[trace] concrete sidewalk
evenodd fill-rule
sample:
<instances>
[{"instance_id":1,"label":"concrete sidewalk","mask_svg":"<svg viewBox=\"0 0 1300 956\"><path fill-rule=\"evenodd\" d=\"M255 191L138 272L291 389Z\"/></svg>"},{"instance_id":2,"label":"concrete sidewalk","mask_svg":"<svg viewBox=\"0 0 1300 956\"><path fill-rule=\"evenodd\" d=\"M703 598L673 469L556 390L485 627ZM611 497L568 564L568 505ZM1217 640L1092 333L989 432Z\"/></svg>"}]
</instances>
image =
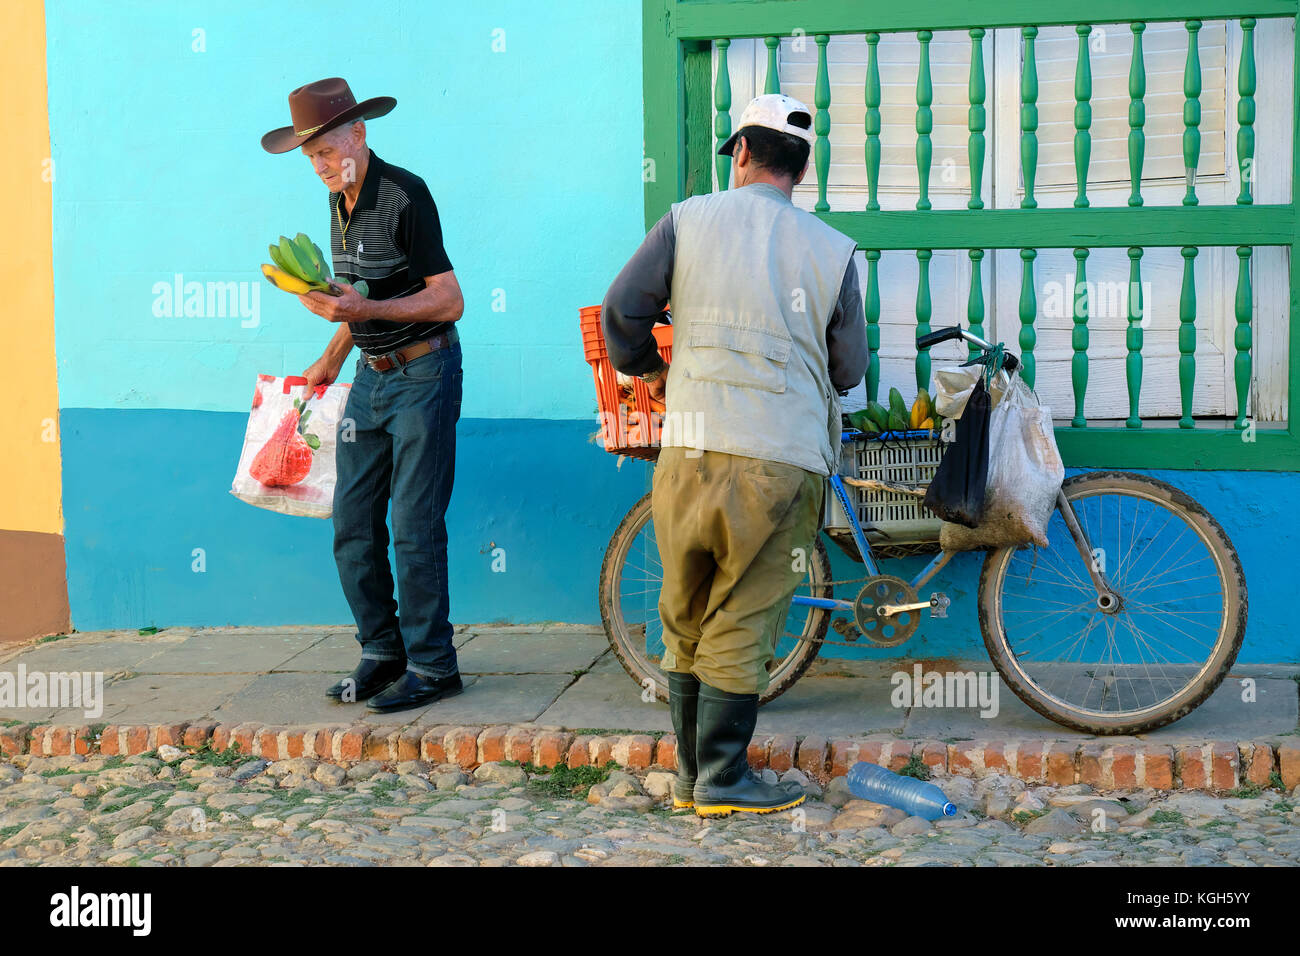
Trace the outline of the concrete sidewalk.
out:
<instances>
[{"instance_id":1,"label":"concrete sidewalk","mask_svg":"<svg viewBox=\"0 0 1300 956\"><path fill-rule=\"evenodd\" d=\"M229 725L253 723L271 726L354 725L412 728L452 725L524 725L582 733L658 733L672 730L665 704L641 700L641 690L615 660L599 627L548 624L525 626L458 625L456 639L466 691L458 697L399 714L369 715L362 704L339 704L324 698L323 689L355 665L359 652L349 627L246 628L167 628L149 637L127 630L78 634L0 652L0 671L103 671L105 681L103 714L89 719L83 711L44 707L0 708L0 725L155 725L208 719ZM878 736L916 740L1055 740L1076 742L1093 739L1054 724L1030 710L1002 685L997 716L983 719L976 710L897 708L891 704L889 674L913 668L910 659L862 662L819 659L793 689L760 711L758 733L828 738ZM1296 740L1298 721L1297 665L1239 666L1206 703L1181 721L1140 738L1153 744L1187 744L1208 741ZM988 660L923 662L925 669L994 670ZM1255 679L1255 700L1243 701L1243 678ZM1111 744L1136 738L1104 738Z\"/></svg>"}]
</instances>

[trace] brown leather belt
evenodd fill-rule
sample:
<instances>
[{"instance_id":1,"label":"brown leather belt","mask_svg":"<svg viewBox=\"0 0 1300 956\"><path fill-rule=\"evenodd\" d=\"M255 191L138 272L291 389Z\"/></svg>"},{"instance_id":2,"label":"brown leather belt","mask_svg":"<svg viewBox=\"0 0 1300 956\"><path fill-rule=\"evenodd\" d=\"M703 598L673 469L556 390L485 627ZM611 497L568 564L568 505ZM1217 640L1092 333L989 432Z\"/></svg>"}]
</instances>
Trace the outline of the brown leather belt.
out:
<instances>
[{"instance_id":1,"label":"brown leather belt","mask_svg":"<svg viewBox=\"0 0 1300 956\"><path fill-rule=\"evenodd\" d=\"M458 342L458 333L454 328L448 331L379 356L366 356L365 359L370 368L379 372L387 372L404 366L412 360L433 351L452 346Z\"/></svg>"}]
</instances>

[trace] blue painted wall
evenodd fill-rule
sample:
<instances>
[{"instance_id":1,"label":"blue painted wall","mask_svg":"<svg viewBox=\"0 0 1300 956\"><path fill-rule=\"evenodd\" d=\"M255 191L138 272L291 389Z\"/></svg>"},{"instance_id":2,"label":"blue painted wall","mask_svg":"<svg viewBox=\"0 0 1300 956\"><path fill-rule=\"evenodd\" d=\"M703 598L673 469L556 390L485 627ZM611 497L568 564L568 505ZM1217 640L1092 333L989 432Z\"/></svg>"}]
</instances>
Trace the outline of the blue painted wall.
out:
<instances>
[{"instance_id":1,"label":"blue painted wall","mask_svg":"<svg viewBox=\"0 0 1300 956\"><path fill-rule=\"evenodd\" d=\"M244 414L162 410L65 409L62 414L70 594L74 626L81 630L151 625L254 625L330 624L351 621L332 559L330 521L291 517L252 507L228 494L247 423ZM636 462L617 470L611 457L587 440L594 427L585 421L462 419L458 431L456 486L449 515L451 611L454 621L540 621L599 622L595 590L605 546L622 513L649 487L646 467ZM505 572L491 571L493 549L504 548Z\"/></svg>"},{"instance_id":2,"label":"blue painted wall","mask_svg":"<svg viewBox=\"0 0 1300 956\"><path fill-rule=\"evenodd\" d=\"M64 453L65 483L70 596L74 625L82 630L144 625L275 625L339 623L350 620L331 557L330 522L279 515L247 506L228 494L230 474L244 437L245 415L232 413L70 409L63 412ZM456 484L449 516L452 616L458 621L599 623L596 588L604 548L623 514L648 488L648 466L629 460L618 470L613 459L587 440L593 428L587 421L461 419ZM1294 661L1300 658L1293 622L1294 566L1277 556L1300 552L1300 532L1290 504L1300 493L1300 475L1268 473L1148 471L1191 494L1217 517L1241 553L1250 592L1250 621L1241 661ZM935 581L932 589L945 591L953 601L947 621L927 621L904 649L911 657L979 657L983 652L977 623L976 594L981 557L961 554ZM830 545L835 578L859 578L861 570ZM857 648L827 648L827 656L886 657L897 653ZM911 576L927 559L894 562L886 570ZM492 550L504 548L506 572L492 572ZM206 571L194 572L194 548L202 548Z\"/></svg>"},{"instance_id":3,"label":"blue painted wall","mask_svg":"<svg viewBox=\"0 0 1300 956\"><path fill-rule=\"evenodd\" d=\"M399 107L368 126L376 153L425 177L441 211L446 243L468 302L462 326L466 371L456 487L450 512L452 616L456 621L600 621L595 592L603 549L623 513L648 487L647 465L629 461L621 468L589 441L595 397L578 344L576 309L596 302L643 233L640 3L636 0L564 0L541 8L524 0L455 5L373 0L364 26L339 43L321 43L330 27L319 3L125 4L103 0L48 0L48 75L54 160L54 270L68 572L73 625L81 630L145 625L316 624L349 620L330 553L330 523L282 516L247 506L228 495L256 373L295 374L317 357L333 329L263 283L256 270L279 233L328 235L326 195L300 154L269 156L257 145L262 132L288 122L285 98L292 87L329 75L346 76L358 97L394 94ZM1160 472L1217 515L1241 551L1252 596L1244 661L1300 660L1291 622L1295 548L1300 477L1290 474ZM953 598L949 622L925 625L906 650L929 657L982 654L974 610L979 559L963 555L935 585ZM156 282L252 281L259 297L256 318L155 316ZM491 572L492 548L505 548L506 573ZM193 571L196 547L202 549L205 571ZM836 571L858 576L845 559Z\"/></svg>"}]
</instances>

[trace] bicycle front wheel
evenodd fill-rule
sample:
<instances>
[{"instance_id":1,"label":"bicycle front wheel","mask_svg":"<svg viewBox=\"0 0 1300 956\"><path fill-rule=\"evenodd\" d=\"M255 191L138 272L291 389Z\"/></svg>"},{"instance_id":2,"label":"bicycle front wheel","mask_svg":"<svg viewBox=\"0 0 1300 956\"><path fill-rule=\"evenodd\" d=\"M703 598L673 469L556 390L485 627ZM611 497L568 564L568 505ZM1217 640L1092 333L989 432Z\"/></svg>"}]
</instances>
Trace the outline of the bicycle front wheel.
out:
<instances>
[{"instance_id":1,"label":"bicycle front wheel","mask_svg":"<svg viewBox=\"0 0 1300 956\"><path fill-rule=\"evenodd\" d=\"M1061 488L1088 543L1093 564L1108 580L1119 603L1105 608L1058 505L1049 525L1047 548L1005 548L988 553L981 576L979 599L980 624L989 655L1008 686L1035 711L1067 727L1093 734L1130 734L1151 730L1179 719L1203 702L1223 680L1241 647L1247 619L1247 590L1241 563L1226 533L1208 512L1188 495L1160 480L1125 472L1093 472L1069 478Z\"/></svg>"},{"instance_id":2,"label":"bicycle front wheel","mask_svg":"<svg viewBox=\"0 0 1300 956\"><path fill-rule=\"evenodd\" d=\"M651 496L648 492L629 510L608 545L601 571L599 597L603 624L613 652L626 671L643 688L652 688L658 700L668 701L667 678L660 665L665 648L658 606L662 582L662 570L651 515ZM815 659L828 627L829 611L791 604L769 673L770 685L760 697L760 705L769 702L793 685ZM831 597L831 563L819 537L808 563L808 574L795 593L807 596Z\"/></svg>"}]
</instances>

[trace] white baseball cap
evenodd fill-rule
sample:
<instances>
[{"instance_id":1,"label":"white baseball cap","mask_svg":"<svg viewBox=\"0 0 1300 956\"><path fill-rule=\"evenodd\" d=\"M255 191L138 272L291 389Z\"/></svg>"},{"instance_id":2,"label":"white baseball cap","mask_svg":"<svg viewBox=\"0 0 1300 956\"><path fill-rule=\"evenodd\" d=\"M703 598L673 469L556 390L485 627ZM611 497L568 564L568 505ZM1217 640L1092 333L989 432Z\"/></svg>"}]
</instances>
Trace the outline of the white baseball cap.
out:
<instances>
[{"instance_id":1,"label":"white baseball cap","mask_svg":"<svg viewBox=\"0 0 1300 956\"><path fill-rule=\"evenodd\" d=\"M804 103L783 94L763 94L753 99L746 107L741 116L737 130L718 149L718 155L732 155L733 151L741 130L748 126L759 126L795 136L813 146L815 138L812 128L812 115Z\"/></svg>"}]
</instances>

